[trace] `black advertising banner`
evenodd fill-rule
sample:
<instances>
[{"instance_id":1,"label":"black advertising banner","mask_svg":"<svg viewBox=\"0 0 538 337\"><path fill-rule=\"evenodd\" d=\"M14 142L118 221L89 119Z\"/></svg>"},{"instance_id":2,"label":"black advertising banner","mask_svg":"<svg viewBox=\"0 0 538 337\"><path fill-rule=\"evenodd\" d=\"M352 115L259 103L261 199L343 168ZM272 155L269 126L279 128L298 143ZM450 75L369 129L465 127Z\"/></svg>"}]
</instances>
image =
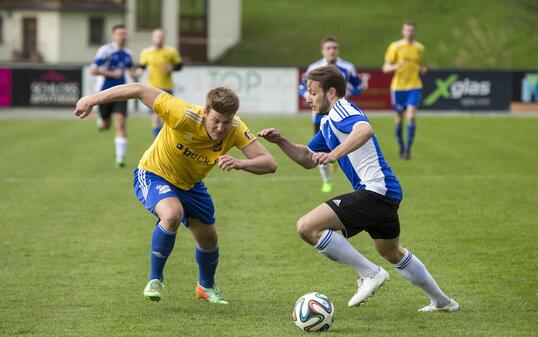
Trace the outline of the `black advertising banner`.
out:
<instances>
[{"instance_id":1,"label":"black advertising banner","mask_svg":"<svg viewBox=\"0 0 538 337\"><path fill-rule=\"evenodd\" d=\"M423 75L422 109L427 110L448 110L479 111L508 111L512 97L512 73L503 71L438 71L432 70Z\"/></svg>"},{"instance_id":2,"label":"black advertising banner","mask_svg":"<svg viewBox=\"0 0 538 337\"><path fill-rule=\"evenodd\" d=\"M12 106L74 106L80 97L81 91L81 69L12 69Z\"/></svg>"}]
</instances>

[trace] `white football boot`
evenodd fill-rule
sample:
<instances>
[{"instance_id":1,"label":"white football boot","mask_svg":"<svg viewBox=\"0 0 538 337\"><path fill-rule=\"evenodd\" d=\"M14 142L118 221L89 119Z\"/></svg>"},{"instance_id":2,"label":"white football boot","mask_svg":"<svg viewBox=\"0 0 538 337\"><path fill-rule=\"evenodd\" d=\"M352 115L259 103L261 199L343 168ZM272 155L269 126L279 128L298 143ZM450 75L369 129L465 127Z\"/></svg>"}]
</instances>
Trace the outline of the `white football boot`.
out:
<instances>
[{"instance_id":1,"label":"white football boot","mask_svg":"<svg viewBox=\"0 0 538 337\"><path fill-rule=\"evenodd\" d=\"M350 307L359 305L367 301L374 293L377 289L390 279L389 273L383 268L379 266L379 271L374 277L368 278L360 278L357 283L358 283L358 288L356 292L350 300L349 299L348 306Z\"/></svg>"},{"instance_id":2,"label":"white football boot","mask_svg":"<svg viewBox=\"0 0 538 337\"><path fill-rule=\"evenodd\" d=\"M453 299L451 297L449 304L443 307L438 308L431 304L422 308L417 311L421 312L454 312L459 311L460 307L458 303Z\"/></svg>"}]
</instances>

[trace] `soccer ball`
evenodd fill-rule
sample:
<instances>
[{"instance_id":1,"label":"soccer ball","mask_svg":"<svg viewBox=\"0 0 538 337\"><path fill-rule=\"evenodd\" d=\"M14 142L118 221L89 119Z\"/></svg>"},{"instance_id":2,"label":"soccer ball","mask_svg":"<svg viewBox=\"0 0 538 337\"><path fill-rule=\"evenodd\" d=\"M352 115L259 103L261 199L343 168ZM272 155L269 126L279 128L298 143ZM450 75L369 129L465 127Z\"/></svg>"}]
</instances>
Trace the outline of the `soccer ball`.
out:
<instances>
[{"instance_id":1,"label":"soccer ball","mask_svg":"<svg viewBox=\"0 0 538 337\"><path fill-rule=\"evenodd\" d=\"M298 328L306 332L323 331L328 330L331 326L333 322L334 311L334 305L328 297L318 292L311 292L300 297L295 303L293 311L293 321Z\"/></svg>"}]
</instances>

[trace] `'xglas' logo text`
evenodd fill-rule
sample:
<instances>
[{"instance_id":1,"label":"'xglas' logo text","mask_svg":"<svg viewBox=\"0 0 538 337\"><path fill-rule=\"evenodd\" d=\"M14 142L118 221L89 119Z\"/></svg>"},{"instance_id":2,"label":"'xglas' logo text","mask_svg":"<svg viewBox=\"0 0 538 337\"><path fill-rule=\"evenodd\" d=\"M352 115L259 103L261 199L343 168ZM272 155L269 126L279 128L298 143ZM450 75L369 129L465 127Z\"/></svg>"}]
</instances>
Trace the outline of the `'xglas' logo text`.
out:
<instances>
[{"instance_id":1,"label":"'xglas' logo text","mask_svg":"<svg viewBox=\"0 0 538 337\"><path fill-rule=\"evenodd\" d=\"M440 98L451 99L459 99L466 96L480 97L481 96L488 96L491 92L491 81L473 81L468 78L458 81L458 75L452 74L444 80L440 79L436 79L436 90L431 93L424 101L424 106L430 106L437 102Z\"/></svg>"}]
</instances>

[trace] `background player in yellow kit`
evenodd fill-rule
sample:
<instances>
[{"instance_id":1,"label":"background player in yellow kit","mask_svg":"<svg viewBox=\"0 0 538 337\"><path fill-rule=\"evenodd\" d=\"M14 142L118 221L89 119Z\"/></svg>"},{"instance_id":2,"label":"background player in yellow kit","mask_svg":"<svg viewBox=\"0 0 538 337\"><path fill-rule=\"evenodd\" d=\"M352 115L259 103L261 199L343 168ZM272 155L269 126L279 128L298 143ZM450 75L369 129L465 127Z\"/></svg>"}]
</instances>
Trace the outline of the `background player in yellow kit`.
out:
<instances>
[{"instance_id":1,"label":"background player in yellow kit","mask_svg":"<svg viewBox=\"0 0 538 337\"><path fill-rule=\"evenodd\" d=\"M161 28L157 28L152 31L152 46L143 50L140 55L140 61L137 74L140 76L145 68L148 70L148 83L149 85L167 92L172 95L174 87L172 80L172 72L181 70L183 65L181 57L179 53L175 48L164 45L165 37L165 31ZM152 114L152 126L154 139L157 136L162 126L162 121L159 115L150 110Z\"/></svg>"},{"instance_id":2,"label":"background player in yellow kit","mask_svg":"<svg viewBox=\"0 0 538 337\"><path fill-rule=\"evenodd\" d=\"M177 231L181 222L189 229L196 242L196 258L199 268L199 281L196 288L197 298L206 300L212 303L227 304L213 282L219 258L218 237L215 225L215 212L213 202L202 180L216 164L225 171L236 169L258 174L274 173L276 169L276 161L236 115L239 105L239 99L231 89L220 87L208 92L205 107L190 104L159 89L137 83L131 83L114 87L97 94L83 97L77 103L74 113L82 119L89 115L93 106L109 102L138 98L147 106L152 108L165 121L161 132L139 162L139 166L134 172L134 187L137 197L143 206L159 218L152 236L149 280L144 292L144 297L154 301L160 301L164 266L173 249ZM240 160L226 154L233 146L241 149L247 159Z\"/></svg>"},{"instance_id":3,"label":"background player in yellow kit","mask_svg":"<svg viewBox=\"0 0 538 337\"><path fill-rule=\"evenodd\" d=\"M411 150L416 130L416 112L420 102L422 83L420 78L420 74L424 74L428 69L421 65L425 48L422 44L415 40L416 34L416 24L410 21L405 21L402 30L403 39L394 42L390 44L385 54L385 62L383 66L383 72L387 73L394 72L391 84L392 103L393 107L396 112L395 121L395 132L399 145L400 157L406 159L410 159L411 155ZM407 141L404 143L402 132L403 126L403 117L404 111L407 121Z\"/></svg>"}]
</instances>

